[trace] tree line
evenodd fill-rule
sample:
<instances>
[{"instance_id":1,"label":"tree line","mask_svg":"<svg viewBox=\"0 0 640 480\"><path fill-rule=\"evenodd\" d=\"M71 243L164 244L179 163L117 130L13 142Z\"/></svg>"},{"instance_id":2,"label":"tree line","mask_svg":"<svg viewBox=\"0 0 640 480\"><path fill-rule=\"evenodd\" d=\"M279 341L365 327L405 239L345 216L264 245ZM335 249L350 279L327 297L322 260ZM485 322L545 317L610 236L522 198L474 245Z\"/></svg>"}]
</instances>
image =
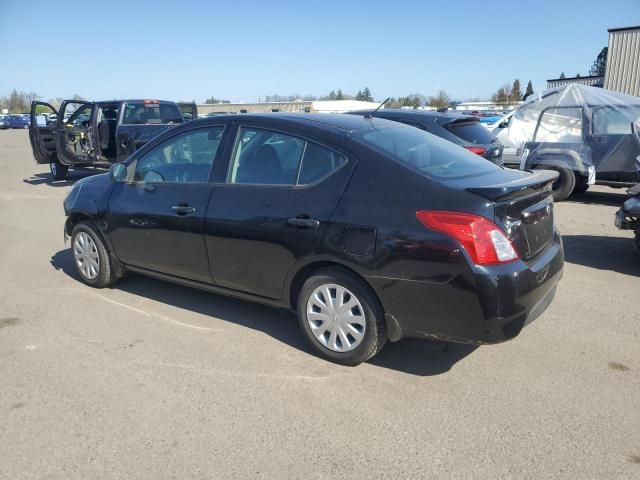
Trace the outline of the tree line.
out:
<instances>
[{"instance_id":1,"label":"tree line","mask_svg":"<svg viewBox=\"0 0 640 480\"><path fill-rule=\"evenodd\" d=\"M29 113L31 109L31 104L33 101L42 99L41 96L34 92L24 92L13 89L8 95L0 96L0 110L7 109L12 114ZM48 103L56 109L59 108L64 99L61 97L45 100ZM73 100L84 101L85 99L77 94L75 94L71 97ZM44 109L39 109L39 111Z\"/></svg>"},{"instance_id":2,"label":"tree line","mask_svg":"<svg viewBox=\"0 0 640 480\"><path fill-rule=\"evenodd\" d=\"M588 76L604 76L606 71L607 58L608 54L608 47L603 47L592 64L588 71ZM566 77L565 73L561 72L559 79L565 79ZM580 78L581 74L577 72L574 78Z\"/></svg>"}]
</instances>

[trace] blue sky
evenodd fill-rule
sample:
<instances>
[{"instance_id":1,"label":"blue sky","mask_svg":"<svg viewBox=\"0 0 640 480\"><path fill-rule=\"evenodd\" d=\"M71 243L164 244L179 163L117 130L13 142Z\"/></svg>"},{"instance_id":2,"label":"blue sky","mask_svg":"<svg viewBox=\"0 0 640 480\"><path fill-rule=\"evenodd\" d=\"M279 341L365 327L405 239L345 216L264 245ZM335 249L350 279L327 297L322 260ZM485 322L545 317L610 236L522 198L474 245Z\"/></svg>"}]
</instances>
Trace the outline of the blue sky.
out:
<instances>
[{"instance_id":1,"label":"blue sky","mask_svg":"<svg viewBox=\"0 0 640 480\"><path fill-rule=\"evenodd\" d=\"M413 93L432 94L443 88L455 99L489 96L503 84L519 77L523 86L531 79L536 90L544 87L546 78L585 73L608 39L607 28L640 25L640 0L577 1L565 0L527 2L495 0L415 1L404 0L384 1L224 1L65 1L59 2L0 0L0 96L13 89L36 92L44 98L66 97L76 93L91 99L138 97L204 101L209 96L247 102L275 93L323 95L336 88L352 94L367 85L376 99Z\"/></svg>"}]
</instances>

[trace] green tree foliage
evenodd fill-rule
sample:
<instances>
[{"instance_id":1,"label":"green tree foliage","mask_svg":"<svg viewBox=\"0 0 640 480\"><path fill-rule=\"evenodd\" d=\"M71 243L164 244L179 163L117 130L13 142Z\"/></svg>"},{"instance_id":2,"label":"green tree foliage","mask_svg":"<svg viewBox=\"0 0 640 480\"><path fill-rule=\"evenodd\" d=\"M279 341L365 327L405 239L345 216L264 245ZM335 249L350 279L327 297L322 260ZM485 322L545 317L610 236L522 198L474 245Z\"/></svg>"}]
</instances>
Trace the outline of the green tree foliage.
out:
<instances>
[{"instance_id":1,"label":"green tree foliage","mask_svg":"<svg viewBox=\"0 0 640 480\"><path fill-rule=\"evenodd\" d=\"M608 47L604 47L597 56L597 57L593 64L589 70L589 75L594 75L603 76L605 75L607 59L608 51Z\"/></svg>"},{"instance_id":2,"label":"green tree foliage","mask_svg":"<svg viewBox=\"0 0 640 480\"><path fill-rule=\"evenodd\" d=\"M343 93L341 89L338 89L337 91L335 100L344 100L345 98Z\"/></svg>"},{"instance_id":3,"label":"green tree foliage","mask_svg":"<svg viewBox=\"0 0 640 480\"><path fill-rule=\"evenodd\" d=\"M214 104L231 103L229 100L219 99L212 96L213 97L210 97L205 100L205 104Z\"/></svg>"},{"instance_id":4,"label":"green tree foliage","mask_svg":"<svg viewBox=\"0 0 640 480\"><path fill-rule=\"evenodd\" d=\"M510 102L514 103L522 100L522 93L519 79L514 79L513 83L509 97Z\"/></svg>"},{"instance_id":5,"label":"green tree foliage","mask_svg":"<svg viewBox=\"0 0 640 480\"><path fill-rule=\"evenodd\" d=\"M564 72L561 72L560 76L558 77L561 79L567 78L566 77L566 76Z\"/></svg>"},{"instance_id":6,"label":"green tree foliage","mask_svg":"<svg viewBox=\"0 0 640 480\"><path fill-rule=\"evenodd\" d=\"M525 93L523 97L523 100L525 100L534 93L534 92L531 81L529 80L527 84Z\"/></svg>"}]
</instances>

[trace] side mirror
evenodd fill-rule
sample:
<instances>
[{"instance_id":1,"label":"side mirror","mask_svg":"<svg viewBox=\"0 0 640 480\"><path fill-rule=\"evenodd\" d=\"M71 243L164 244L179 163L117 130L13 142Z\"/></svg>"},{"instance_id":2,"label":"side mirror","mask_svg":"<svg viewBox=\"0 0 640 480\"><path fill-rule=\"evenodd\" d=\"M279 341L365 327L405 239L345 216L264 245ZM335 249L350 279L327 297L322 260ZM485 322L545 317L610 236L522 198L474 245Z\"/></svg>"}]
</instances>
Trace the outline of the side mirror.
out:
<instances>
[{"instance_id":1,"label":"side mirror","mask_svg":"<svg viewBox=\"0 0 640 480\"><path fill-rule=\"evenodd\" d=\"M117 163L110 166L109 172L111 180L115 183L125 183L127 179L127 169L125 163Z\"/></svg>"}]
</instances>

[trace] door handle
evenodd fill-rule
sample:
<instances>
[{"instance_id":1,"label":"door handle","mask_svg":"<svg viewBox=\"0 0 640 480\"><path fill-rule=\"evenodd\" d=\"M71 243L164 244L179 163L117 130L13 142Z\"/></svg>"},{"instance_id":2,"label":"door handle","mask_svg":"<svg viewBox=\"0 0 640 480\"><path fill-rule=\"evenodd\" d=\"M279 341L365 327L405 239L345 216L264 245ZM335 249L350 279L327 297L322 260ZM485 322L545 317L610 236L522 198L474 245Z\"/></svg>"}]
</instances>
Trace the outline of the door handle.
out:
<instances>
[{"instance_id":1,"label":"door handle","mask_svg":"<svg viewBox=\"0 0 640 480\"><path fill-rule=\"evenodd\" d=\"M172 210L178 214L179 215L184 215L191 214L195 213L196 209L187 205L174 205L176 206L172 206Z\"/></svg>"},{"instance_id":2,"label":"door handle","mask_svg":"<svg viewBox=\"0 0 640 480\"><path fill-rule=\"evenodd\" d=\"M318 228L320 224L319 220L314 219L301 217L295 218L289 218L287 221L288 225L293 226L299 228Z\"/></svg>"}]
</instances>

